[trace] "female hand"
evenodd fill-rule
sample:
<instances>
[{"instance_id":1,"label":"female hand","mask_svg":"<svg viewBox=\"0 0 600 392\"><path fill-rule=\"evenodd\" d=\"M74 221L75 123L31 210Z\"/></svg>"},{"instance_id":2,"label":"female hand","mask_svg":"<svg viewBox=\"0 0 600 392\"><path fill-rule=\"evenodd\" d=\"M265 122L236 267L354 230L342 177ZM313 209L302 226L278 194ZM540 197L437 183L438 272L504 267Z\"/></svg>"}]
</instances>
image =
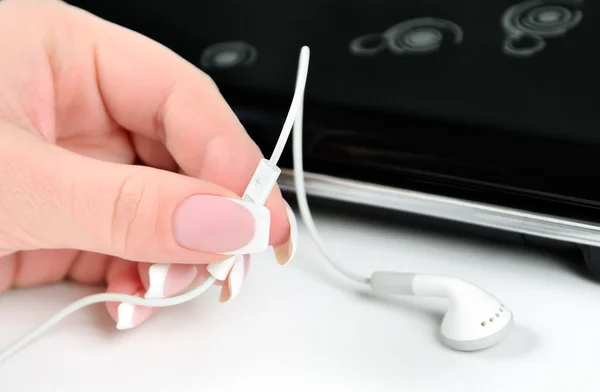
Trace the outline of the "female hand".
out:
<instances>
[{"instance_id":1,"label":"female hand","mask_svg":"<svg viewBox=\"0 0 600 392\"><path fill-rule=\"evenodd\" d=\"M255 253L274 245L277 260L283 265L291 257L294 240L290 238L290 221L295 222L292 213L276 187L264 207L248 204L239 200L262 155L230 109L209 77L163 46L139 34L110 23L57 0L5 0L0 2L0 233L0 292L13 287L27 287L69 279L88 284L106 283L108 292L151 297L174 296L207 276L206 264L230 258L230 254ZM149 318L157 309L109 303L107 309L121 329L137 326ZM245 274L239 272L223 286L221 300L228 301L238 292Z\"/></svg>"}]
</instances>

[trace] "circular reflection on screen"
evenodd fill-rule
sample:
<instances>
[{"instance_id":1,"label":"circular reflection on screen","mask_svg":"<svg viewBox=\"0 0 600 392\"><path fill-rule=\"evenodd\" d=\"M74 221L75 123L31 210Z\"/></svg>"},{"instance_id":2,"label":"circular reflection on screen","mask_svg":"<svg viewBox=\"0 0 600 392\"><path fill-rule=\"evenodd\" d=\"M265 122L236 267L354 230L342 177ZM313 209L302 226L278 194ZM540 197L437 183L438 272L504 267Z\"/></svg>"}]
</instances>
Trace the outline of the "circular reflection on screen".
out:
<instances>
[{"instance_id":1,"label":"circular reflection on screen","mask_svg":"<svg viewBox=\"0 0 600 392\"><path fill-rule=\"evenodd\" d=\"M384 37L380 34L369 34L360 36L351 41L350 46L350 52L356 55L367 56L371 56L376 54L384 50L387 46L387 42Z\"/></svg>"},{"instance_id":2,"label":"circular reflection on screen","mask_svg":"<svg viewBox=\"0 0 600 392\"><path fill-rule=\"evenodd\" d=\"M393 26L382 34L388 39L389 48L392 53L430 53L439 50L444 40L444 34L450 33L453 37L454 44L460 44L463 38L463 34L461 28L453 22L439 19L429 18L420 18L403 22Z\"/></svg>"},{"instance_id":3,"label":"circular reflection on screen","mask_svg":"<svg viewBox=\"0 0 600 392\"><path fill-rule=\"evenodd\" d=\"M387 49L394 54L417 53L431 53L439 50L447 34L451 34L453 43L460 44L463 38L463 33L460 27L454 23L443 19L427 18L419 18L401 22L389 28L381 34L368 34L360 36L351 41L350 46L350 53L362 56L372 56Z\"/></svg>"},{"instance_id":4,"label":"circular reflection on screen","mask_svg":"<svg viewBox=\"0 0 600 392\"><path fill-rule=\"evenodd\" d=\"M562 36L580 24L583 16L582 11L578 8L584 4L582 0L535 0L517 4L507 10L502 16L502 25L507 35L504 44L504 52L512 56L525 57L530 56L544 49L546 45L545 39ZM527 40L531 43L528 47L522 43Z\"/></svg>"},{"instance_id":5,"label":"circular reflection on screen","mask_svg":"<svg viewBox=\"0 0 600 392\"><path fill-rule=\"evenodd\" d=\"M204 49L200 61L201 67L205 69L214 68L218 68L225 69L251 65L256 60L257 52L253 46L244 42L238 41L231 41L216 44Z\"/></svg>"}]
</instances>

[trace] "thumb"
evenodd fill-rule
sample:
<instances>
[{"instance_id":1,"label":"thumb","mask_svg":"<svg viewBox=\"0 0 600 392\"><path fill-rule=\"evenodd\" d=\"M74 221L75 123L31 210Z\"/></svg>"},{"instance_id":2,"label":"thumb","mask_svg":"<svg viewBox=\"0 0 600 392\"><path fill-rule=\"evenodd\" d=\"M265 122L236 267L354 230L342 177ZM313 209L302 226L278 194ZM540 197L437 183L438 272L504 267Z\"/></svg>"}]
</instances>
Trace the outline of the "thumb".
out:
<instances>
[{"instance_id":1,"label":"thumb","mask_svg":"<svg viewBox=\"0 0 600 392\"><path fill-rule=\"evenodd\" d=\"M134 261L192 263L207 263L226 259L228 255L253 253L265 250L269 245L270 211L265 207L241 201L238 196L220 186L183 175L146 167L106 162L82 156L56 146L27 133L7 131L0 138L0 249L17 250L70 248L107 254Z\"/></svg>"}]
</instances>

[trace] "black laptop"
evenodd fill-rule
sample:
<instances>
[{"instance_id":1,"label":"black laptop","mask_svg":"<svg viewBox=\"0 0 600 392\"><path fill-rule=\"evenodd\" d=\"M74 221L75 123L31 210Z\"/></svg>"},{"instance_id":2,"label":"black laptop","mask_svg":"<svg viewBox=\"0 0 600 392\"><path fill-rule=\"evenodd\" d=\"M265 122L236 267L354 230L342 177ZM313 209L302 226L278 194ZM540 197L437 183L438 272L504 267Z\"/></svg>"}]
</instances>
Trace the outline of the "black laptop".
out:
<instances>
[{"instance_id":1,"label":"black laptop","mask_svg":"<svg viewBox=\"0 0 600 392\"><path fill-rule=\"evenodd\" d=\"M406 213L506 233L525 239L579 249L591 272L600 277L600 133L600 60L596 48L600 38L600 4L584 0L466 2L357 0L254 1L228 0L197 2L180 0L158 1L77 0L69 3L158 40L212 76L256 143L266 152L273 148L291 100L300 46L311 47L311 66L306 94L304 157L307 187L312 196ZM293 192L291 151L288 147L283 158L282 189Z\"/></svg>"}]
</instances>

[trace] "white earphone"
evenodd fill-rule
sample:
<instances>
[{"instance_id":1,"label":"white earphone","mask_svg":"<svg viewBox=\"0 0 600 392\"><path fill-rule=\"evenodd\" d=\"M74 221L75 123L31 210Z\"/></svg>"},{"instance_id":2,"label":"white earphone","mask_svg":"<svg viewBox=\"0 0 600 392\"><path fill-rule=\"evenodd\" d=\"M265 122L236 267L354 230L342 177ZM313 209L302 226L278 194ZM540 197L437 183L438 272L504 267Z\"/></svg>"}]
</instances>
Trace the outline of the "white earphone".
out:
<instances>
[{"instance_id":1,"label":"white earphone","mask_svg":"<svg viewBox=\"0 0 600 392\"><path fill-rule=\"evenodd\" d=\"M369 283L374 293L381 295L404 295L447 298L450 304L441 324L441 335L444 342L449 346L457 350L466 351L472 351L484 349L496 344L507 336L511 329L513 321L512 312L507 308L496 298L481 288L456 278L445 276L377 271L369 278Z\"/></svg>"},{"instance_id":2,"label":"white earphone","mask_svg":"<svg viewBox=\"0 0 600 392\"><path fill-rule=\"evenodd\" d=\"M329 254L316 229L308 205L303 173L302 148L302 129L304 92L307 78L310 52L308 47L303 47L300 54L299 64L294 96L279 139L270 159L263 159L259 164L242 198L257 204L264 204L276 183L281 172L277 165L293 127L293 147L294 179L300 212L309 233L327 260L340 274L380 295L403 295L447 298L449 306L441 326L441 335L445 343L456 350L467 351L481 350L496 344L508 335L513 324L513 313L492 295L479 287L453 277L432 275L378 271L373 273L371 277L358 276L338 265ZM202 294L218 280L224 279L235 261L231 258L221 262L209 265L208 270L211 275L197 287L183 294L174 297L162 299L149 299L126 295L108 293L92 295L81 299L69 305L0 353L0 363L6 360L61 320L80 309L90 305L102 302L118 302L141 306L166 307L177 305L191 300Z\"/></svg>"}]
</instances>

